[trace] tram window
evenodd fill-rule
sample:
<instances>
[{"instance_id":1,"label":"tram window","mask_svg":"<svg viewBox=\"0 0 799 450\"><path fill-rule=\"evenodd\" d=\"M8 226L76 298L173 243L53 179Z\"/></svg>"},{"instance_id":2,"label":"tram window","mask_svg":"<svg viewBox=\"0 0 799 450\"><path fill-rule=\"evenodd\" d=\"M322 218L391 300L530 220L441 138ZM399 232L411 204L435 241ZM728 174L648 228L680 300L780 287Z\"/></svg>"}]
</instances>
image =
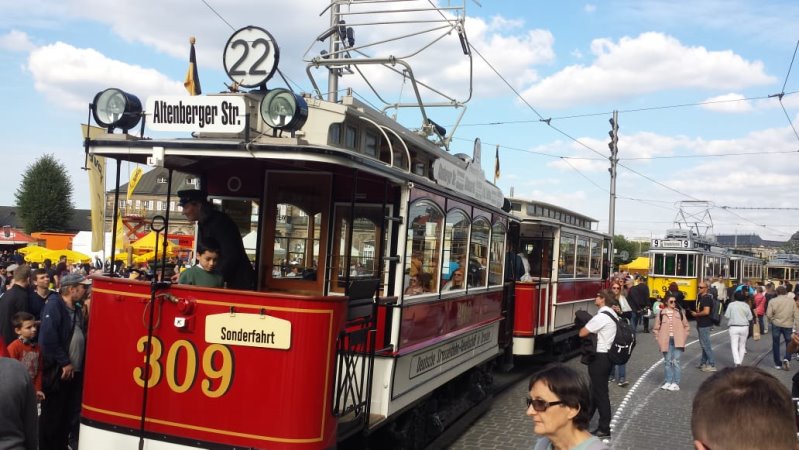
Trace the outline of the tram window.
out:
<instances>
[{"instance_id":1,"label":"tram window","mask_svg":"<svg viewBox=\"0 0 799 450\"><path fill-rule=\"evenodd\" d=\"M671 254L665 255L664 268L664 275L669 275L673 276L676 275L676 255Z\"/></svg>"},{"instance_id":2,"label":"tram window","mask_svg":"<svg viewBox=\"0 0 799 450\"><path fill-rule=\"evenodd\" d=\"M602 258L600 242L591 238L590 245L590 277L593 278L597 277L601 277L601 266Z\"/></svg>"},{"instance_id":3,"label":"tram window","mask_svg":"<svg viewBox=\"0 0 799 450\"><path fill-rule=\"evenodd\" d=\"M738 279L738 271L740 260L732 260L730 266L730 278L736 280Z\"/></svg>"},{"instance_id":4,"label":"tram window","mask_svg":"<svg viewBox=\"0 0 799 450\"><path fill-rule=\"evenodd\" d=\"M559 277L564 278L573 278L575 273L575 249L576 245L575 238L573 235L562 234L561 239L560 246L559 273Z\"/></svg>"},{"instance_id":5,"label":"tram window","mask_svg":"<svg viewBox=\"0 0 799 450\"><path fill-rule=\"evenodd\" d=\"M590 257L589 242L587 238L578 238L576 246L576 278L585 278L589 276L589 255Z\"/></svg>"},{"instance_id":6,"label":"tram window","mask_svg":"<svg viewBox=\"0 0 799 450\"><path fill-rule=\"evenodd\" d=\"M423 293L438 291L438 275L439 265L438 261L440 249L440 239L443 222L443 214L437 205L426 200L419 200L409 208L409 222L406 246L406 272L410 279L416 278Z\"/></svg>"},{"instance_id":7,"label":"tram window","mask_svg":"<svg viewBox=\"0 0 799 450\"><path fill-rule=\"evenodd\" d=\"M321 213L310 216L303 210L293 204L278 204L273 258L272 265L272 278L291 278L307 280L315 280L318 263Z\"/></svg>"},{"instance_id":8,"label":"tram window","mask_svg":"<svg viewBox=\"0 0 799 450\"><path fill-rule=\"evenodd\" d=\"M442 292L465 289L466 285L467 275L470 271L471 263L467 266L467 257L468 243L470 231L470 221L466 213L460 210L452 210L447 214L444 231L443 263L441 271L441 280Z\"/></svg>"},{"instance_id":9,"label":"tram window","mask_svg":"<svg viewBox=\"0 0 799 450\"><path fill-rule=\"evenodd\" d=\"M505 244L506 234L505 227L501 224L497 223L492 228L490 243L489 260L489 270L488 281L490 286L503 285L503 266L505 251Z\"/></svg>"},{"instance_id":10,"label":"tram window","mask_svg":"<svg viewBox=\"0 0 799 450\"><path fill-rule=\"evenodd\" d=\"M472 226L467 279L469 287L485 287L487 282L488 260L488 250L489 238L491 227L487 220L481 218L475 220Z\"/></svg>"},{"instance_id":11,"label":"tram window","mask_svg":"<svg viewBox=\"0 0 799 450\"><path fill-rule=\"evenodd\" d=\"M344 144L346 148L352 149L356 149L357 143L357 128L348 124L345 129L345 140Z\"/></svg>"},{"instance_id":12,"label":"tram window","mask_svg":"<svg viewBox=\"0 0 799 450\"><path fill-rule=\"evenodd\" d=\"M665 274L664 263L665 255L658 253L654 255L653 274L657 275L661 275Z\"/></svg>"},{"instance_id":13,"label":"tram window","mask_svg":"<svg viewBox=\"0 0 799 450\"><path fill-rule=\"evenodd\" d=\"M330 125L328 135L328 142L329 144L337 146L341 144L341 123L334 123Z\"/></svg>"},{"instance_id":14,"label":"tram window","mask_svg":"<svg viewBox=\"0 0 799 450\"><path fill-rule=\"evenodd\" d=\"M687 257L687 267L686 276L697 276L697 255L693 254L689 254Z\"/></svg>"},{"instance_id":15,"label":"tram window","mask_svg":"<svg viewBox=\"0 0 799 450\"><path fill-rule=\"evenodd\" d=\"M378 155L378 138L375 134L370 132L366 132L364 136L363 153L376 159Z\"/></svg>"},{"instance_id":16,"label":"tram window","mask_svg":"<svg viewBox=\"0 0 799 450\"><path fill-rule=\"evenodd\" d=\"M334 241L334 248L330 291L337 292L344 292L347 280L360 279L379 278L379 258L382 246L380 240L382 219L386 214L382 214L382 207L374 205L356 205L353 215L351 205L338 205L335 210ZM351 216L354 225L350 227Z\"/></svg>"}]
</instances>

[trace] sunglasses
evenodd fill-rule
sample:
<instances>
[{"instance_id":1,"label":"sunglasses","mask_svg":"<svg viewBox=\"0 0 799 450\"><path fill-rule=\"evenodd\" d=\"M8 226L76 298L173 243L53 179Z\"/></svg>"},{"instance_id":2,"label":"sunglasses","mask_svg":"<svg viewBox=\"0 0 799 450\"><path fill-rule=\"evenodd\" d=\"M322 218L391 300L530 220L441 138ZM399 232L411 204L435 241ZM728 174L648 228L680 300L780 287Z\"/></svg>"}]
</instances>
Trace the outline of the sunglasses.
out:
<instances>
[{"instance_id":1,"label":"sunglasses","mask_svg":"<svg viewBox=\"0 0 799 450\"><path fill-rule=\"evenodd\" d=\"M560 401L548 402L541 399L532 399L529 395L526 399L526 403L528 410L532 406L535 411L540 412L545 412L550 406L554 406L564 404L564 402Z\"/></svg>"},{"instance_id":2,"label":"sunglasses","mask_svg":"<svg viewBox=\"0 0 799 450\"><path fill-rule=\"evenodd\" d=\"M676 302L674 301L669 301L666 303L671 304L676 304Z\"/></svg>"},{"instance_id":3,"label":"sunglasses","mask_svg":"<svg viewBox=\"0 0 799 450\"><path fill-rule=\"evenodd\" d=\"M615 290L620 290L620 288L618 287L613 287L610 289Z\"/></svg>"},{"instance_id":4,"label":"sunglasses","mask_svg":"<svg viewBox=\"0 0 799 450\"><path fill-rule=\"evenodd\" d=\"M700 289L704 289L708 287L705 285L700 285L699 287Z\"/></svg>"}]
</instances>

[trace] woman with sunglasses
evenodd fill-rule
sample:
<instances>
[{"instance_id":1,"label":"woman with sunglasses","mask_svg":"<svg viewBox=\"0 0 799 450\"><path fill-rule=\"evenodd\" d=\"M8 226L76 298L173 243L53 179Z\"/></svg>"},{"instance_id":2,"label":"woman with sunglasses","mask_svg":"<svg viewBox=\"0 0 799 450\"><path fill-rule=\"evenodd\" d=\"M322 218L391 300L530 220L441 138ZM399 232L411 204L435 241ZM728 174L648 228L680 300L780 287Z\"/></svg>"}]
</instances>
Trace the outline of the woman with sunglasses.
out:
<instances>
[{"instance_id":1,"label":"woman with sunglasses","mask_svg":"<svg viewBox=\"0 0 799 450\"><path fill-rule=\"evenodd\" d=\"M690 327L686 317L677 306L677 299L675 295L667 295L665 305L657 315L653 330L664 359L665 379L661 389L672 391L679 391L680 375L680 357L685 347L686 341L690 331Z\"/></svg>"},{"instance_id":2,"label":"woman with sunglasses","mask_svg":"<svg viewBox=\"0 0 799 450\"><path fill-rule=\"evenodd\" d=\"M609 448L600 439L590 434L587 430L590 419L590 391L584 378L572 369L558 362L547 366L532 376L529 384L526 414L532 419L535 433L541 437L536 442L534 450L604 450Z\"/></svg>"}]
</instances>

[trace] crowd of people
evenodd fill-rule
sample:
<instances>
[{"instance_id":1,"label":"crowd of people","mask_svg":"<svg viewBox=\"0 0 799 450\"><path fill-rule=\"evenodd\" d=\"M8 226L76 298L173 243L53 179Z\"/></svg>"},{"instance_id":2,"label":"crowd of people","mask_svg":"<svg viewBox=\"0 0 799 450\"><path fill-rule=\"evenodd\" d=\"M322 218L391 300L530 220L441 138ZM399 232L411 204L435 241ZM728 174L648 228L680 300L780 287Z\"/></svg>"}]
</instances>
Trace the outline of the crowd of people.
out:
<instances>
[{"instance_id":1,"label":"crowd of people","mask_svg":"<svg viewBox=\"0 0 799 450\"><path fill-rule=\"evenodd\" d=\"M0 448L17 448L38 450L77 448L83 376L83 364L88 320L90 281L83 267L68 265L64 258L55 267L47 259L43 265L14 264L4 267L4 291L0 297L0 375L2 389L0 415ZM37 414L36 402L40 403L41 415Z\"/></svg>"},{"instance_id":2,"label":"crowd of people","mask_svg":"<svg viewBox=\"0 0 799 450\"><path fill-rule=\"evenodd\" d=\"M771 332L774 370L789 370L791 358L799 349L799 296L789 282L765 283L744 283L731 287L719 279L698 281L695 307L688 307L684 294L676 283L672 283L664 293L653 291L651 297L645 279L624 274L614 274L609 283L610 289L601 290L594 299L598 312L592 316L584 311L579 311L574 319L583 340L583 360L588 366L590 400L589 419L598 411L598 425L590 434L599 438L610 438L611 405L609 398L609 382L617 381L620 388L628 385L625 364L613 365L608 358L608 352L616 336L618 319L626 321L635 333L652 333L663 358L664 378L660 389L668 391L680 391L681 368L680 357L695 325L702 354L697 370L713 373L718 371L710 331L721 324L712 317L712 309L721 304L729 335L733 366L723 371L731 386L753 378L764 379L767 384L779 383L774 377L744 364L747 339ZM708 431L704 422L700 420L693 424L697 448L759 448L742 446L713 446L728 440ZM792 425L792 448L796 448L796 425L793 421L794 413L792 405L785 416ZM593 443L583 446L558 445L540 448L586 449L603 448ZM783 386L778 399L783 406L791 403L791 395ZM794 378L792 389L794 397L799 397L799 373ZM528 416L544 412L541 408L533 411L528 406ZM743 394L757 395L754 389ZM549 402L551 395L541 395ZM692 326L690 316L696 319ZM715 409L712 417L718 417ZM776 446L768 448L790 448Z\"/></svg>"}]
</instances>

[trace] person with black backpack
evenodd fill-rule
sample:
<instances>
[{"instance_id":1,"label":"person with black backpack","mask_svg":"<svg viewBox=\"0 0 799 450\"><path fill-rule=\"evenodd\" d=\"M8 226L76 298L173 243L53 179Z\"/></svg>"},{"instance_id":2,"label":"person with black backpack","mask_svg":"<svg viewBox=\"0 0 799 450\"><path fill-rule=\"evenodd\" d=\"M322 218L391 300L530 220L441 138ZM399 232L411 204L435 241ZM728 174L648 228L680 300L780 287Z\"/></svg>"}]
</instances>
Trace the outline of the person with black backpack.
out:
<instances>
[{"instance_id":1,"label":"person with black backpack","mask_svg":"<svg viewBox=\"0 0 799 450\"><path fill-rule=\"evenodd\" d=\"M664 359L665 379L661 389L671 391L679 391L680 375L680 357L684 350L690 330L689 324L685 315L677 306L676 296L668 295L664 306L656 317L653 331Z\"/></svg>"},{"instance_id":2,"label":"person with black backpack","mask_svg":"<svg viewBox=\"0 0 799 450\"><path fill-rule=\"evenodd\" d=\"M591 433L600 438L610 438L611 407L608 389L608 378L610 374L612 365L608 357L608 353L614 341L616 334L618 317L612 308L616 303L614 295L607 290L601 290L594 300L599 312L587 322L579 331L579 337L587 338L594 333L597 339L596 355L588 366L588 370L593 401L589 417L593 416L594 412L598 410L599 414L598 427Z\"/></svg>"}]
</instances>

